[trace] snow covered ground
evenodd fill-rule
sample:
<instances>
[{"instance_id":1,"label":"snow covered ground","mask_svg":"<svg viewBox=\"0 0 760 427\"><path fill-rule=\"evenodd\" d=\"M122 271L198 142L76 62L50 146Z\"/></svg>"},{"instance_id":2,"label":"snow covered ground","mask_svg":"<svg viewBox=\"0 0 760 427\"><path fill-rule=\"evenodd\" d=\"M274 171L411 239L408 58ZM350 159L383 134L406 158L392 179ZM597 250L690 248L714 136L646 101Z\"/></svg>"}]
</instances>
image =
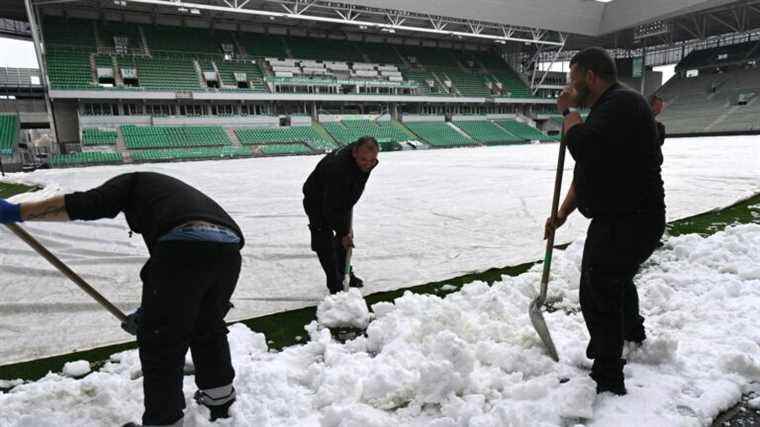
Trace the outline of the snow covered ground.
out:
<instances>
[{"instance_id":1,"label":"snow covered ground","mask_svg":"<svg viewBox=\"0 0 760 427\"><path fill-rule=\"evenodd\" d=\"M535 297L541 266L517 277L506 277L492 287L476 282L447 297L406 294L392 303L377 303L366 336L341 344L316 322L308 326L311 342L268 353L265 338L240 324L233 325L230 336L239 399L231 408L231 419L216 425L245 426L385 427L390 426L440 427L555 426L708 426L717 414L739 400L741 393L760 389L760 330L760 224L734 226L707 238L689 235L668 239L636 277L649 336L643 347L629 351L625 373L629 394L621 398L608 393L596 396L593 382L588 376L589 362L584 356L587 334L578 305L578 281L583 242L578 240L555 258L549 298L561 299L560 310L545 315L562 359L557 364L545 355L527 316L528 303ZM112 426L140 416L142 379L135 350L114 355L105 367L80 379L51 374L36 382L20 385L0 396L0 426ZM208 426L207 411L191 401L194 377L186 375L184 391L188 402L185 426ZM85 375L89 367L72 365L69 376Z\"/></svg>"},{"instance_id":2,"label":"snow covered ground","mask_svg":"<svg viewBox=\"0 0 760 427\"><path fill-rule=\"evenodd\" d=\"M542 225L550 207L556 161L557 144L389 153L381 155L381 159L355 212L356 249L353 255L357 273L366 280L365 294L444 279L474 271L540 259L543 251ZM118 174L141 169L167 173L193 184L217 200L240 224L248 240L243 252L244 263L230 319L246 318L318 303L326 294L323 275L309 247L305 216L302 211L300 186L320 157L277 158L38 171L9 178L46 185L44 192L18 196L15 201L93 187ZM116 320L10 233L0 228L0 365L127 340ZM760 190L760 145L755 137L671 139L664 146L668 216L670 220L721 207ZM29 223L26 228L124 311L136 308L140 295L139 270L148 255L139 236L129 239L123 218L96 222L57 224ZM558 242L582 238L587 222L576 214L559 233ZM565 188L571 179L572 159L567 157Z\"/></svg>"}]
</instances>

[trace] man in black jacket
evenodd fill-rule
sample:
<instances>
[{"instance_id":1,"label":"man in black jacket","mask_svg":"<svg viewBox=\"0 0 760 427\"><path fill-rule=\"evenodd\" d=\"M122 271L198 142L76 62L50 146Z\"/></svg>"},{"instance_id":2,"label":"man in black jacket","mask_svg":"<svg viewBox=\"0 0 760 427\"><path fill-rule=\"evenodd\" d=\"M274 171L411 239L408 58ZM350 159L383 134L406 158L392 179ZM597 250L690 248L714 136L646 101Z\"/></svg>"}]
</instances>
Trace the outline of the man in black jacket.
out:
<instances>
[{"instance_id":1,"label":"man in black jacket","mask_svg":"<svg viewBox=\"0 0 760 427\"><path fill-rule=\"evenodd\" d=\"M365 136L351 144L325 156L309 176L303 186L304 198L303 202L305 211L308 217L311 236L311 249L316 252L326 276L328 290L333 294L342 291L342 275L345 270L346 250L353 245L353 235L351 227L351 217L352 209L361 196L372 169L379 163L377 159L379 148L378 143L373 137ZM350 279L350 287L363 287L362 281L351 272Z\"/></svg>"},{"instance_id":2,"label":"man in black jacket","mask_svg":"<svg viewBox=\"0 0 760 427\"><path fill-rule=\"evenodd\" d=\"M564 130L568 149L575 160L574 179L554 223L547 219L547 232L562 225L569 214L577 208L585 216L591 219L585 242L580 283L580 304L590 335L587 356L594 360L591 375L597 384L597 392L609 391L621 395L626 393L624 384L622 350L624 340L641 343L646 337L633 278L641 265L653 252L663 233L665 224L664 192L657 155L659 136L650 106L641 95L619 84L614 61L603 49L589 48L578 53L571 61L571 85L563 91L556 104L564 117ZM591 107L585 123L574 107Z\"/></svg>"},{"instance_id":3,"label":"man in black jacket","mask_svg":"<svg viewBox=\"0 0 760 427\"><path fill-rule=\"evenodd\" d=\"M217 203L196 189L174 178L156 173L137 172L118 176L91 190L54 197L43 201L15 205L0 199L0 222L91 220L114 217L123 212L130 230L141 234L151 255L140 274L143 284L141 307L121 326L128 332L136 334L142 368L145 411L142 418L144 426L182 425L185 402L182 389L184 359L189 347L195 365L197 392L194 399L210 409L212 419L228 417L228 408L235 401L234 376L224 318L231 307L230 299L237 282L241 264L240 250L244 243L240 228Z\"/></svg>"}]
</instances>

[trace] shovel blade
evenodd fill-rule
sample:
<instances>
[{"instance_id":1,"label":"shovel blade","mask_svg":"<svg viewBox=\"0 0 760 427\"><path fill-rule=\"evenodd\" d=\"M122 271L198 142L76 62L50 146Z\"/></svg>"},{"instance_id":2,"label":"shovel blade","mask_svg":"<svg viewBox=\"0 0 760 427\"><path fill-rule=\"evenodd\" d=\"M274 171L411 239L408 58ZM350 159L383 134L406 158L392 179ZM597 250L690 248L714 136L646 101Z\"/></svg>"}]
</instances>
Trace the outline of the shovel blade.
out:
<instances>
[{"instance_id":1,"label":"shovel blade","mask_svg":"<svg viewBox=\"0 0 760 427\"><path fill-rule=\"evenodd\" d=\"M551 335L542 313L541 308L542 305L537 298L531 302L529 310L529 316L533 326L545 347L549 355L555 362L560 360L555 346L551 337Z\"/></svg>"}]
</instances>

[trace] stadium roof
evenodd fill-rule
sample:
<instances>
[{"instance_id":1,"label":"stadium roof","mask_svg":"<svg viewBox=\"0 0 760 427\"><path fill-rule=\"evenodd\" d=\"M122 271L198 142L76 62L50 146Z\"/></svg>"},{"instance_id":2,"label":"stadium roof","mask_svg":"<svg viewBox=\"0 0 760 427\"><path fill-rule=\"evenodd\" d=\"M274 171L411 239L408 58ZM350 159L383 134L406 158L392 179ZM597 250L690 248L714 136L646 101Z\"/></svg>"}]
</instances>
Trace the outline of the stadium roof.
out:
<instances>
[{"instance_id":1,"label":"stadium roof","mask_svg":"<svg viewBox=\"0 0 760 427\"><path fill-rule=\"evenodd\" d=\"M580 48L590 45L624 48L640 47L642 43L651 44L704 38L711 35L738 32L760 27L760 0L731 1L727 0L613 0L606 2L595 0L445 0L434 0L411 2L407 0L342 0L338 2L319 0L29 0L42 8L57 8L67 11L88 9L100 16L105 13L145 12L154 15L175 15L192 19L229 19L297 26L303 29L323 31L349 30L402 35L424 33L426 37L466 38L472 41L491 42L504 40L516 42L529 41L558 45L567 40L566 49ZM25 0L2 0L0 4L0 18L26 20Z\"/></svg>"}]
</instances>

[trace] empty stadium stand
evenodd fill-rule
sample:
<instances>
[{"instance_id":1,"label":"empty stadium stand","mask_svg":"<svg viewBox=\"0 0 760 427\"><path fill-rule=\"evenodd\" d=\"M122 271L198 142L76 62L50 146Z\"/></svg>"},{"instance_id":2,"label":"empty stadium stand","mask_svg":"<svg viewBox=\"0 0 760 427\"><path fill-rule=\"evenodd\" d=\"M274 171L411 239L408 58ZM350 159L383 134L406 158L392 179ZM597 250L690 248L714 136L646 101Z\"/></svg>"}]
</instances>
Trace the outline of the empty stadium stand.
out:
<instances>
[{"instance_id":1,"label":"empty stadium stand","mask_svg":"<svg viewBox=\"0 0 760 427\"><path fill-rule=\"evenodd\" d=\"M760 55L760 42L756 41L695 51L685 57L676 67L677 74L656 92L665 100L666 108L658 119L664 123L669 135L681 135L754 132L760 131L760 72L757 68L756 56Z\"/></svg>"},{"instance_id":2,"label":"empty stadium stand","mask_svg":"<svg viewBox=\"0 0 760 427\"><path fill-rule=\"evenodd\" d=\"M268 149L265 152L282 148L282 145L289 143L300 144L305 143L317 150L327 150L335 148L336 145L322 137L312 126L291 126L287 127L268 128L264 127L240 128L234 130L235 134L243 145L265 145L274 144L279 147Z\"/></svg>"},{"instance_id":3,"label":"empty stadium stand","mask_svg":"<svg viewBox=\"0 0 760 427\"><path fill-rule=\"evenodd\" d=\"M83 129L82 138L82 144L86 146L102 146L115 145L118 137L116 130L104 130L91 128Z\"/></svg>"},{"instance_id":4,"label":"empty stadium stand","mask_svg":"<svg viewBox=\"0 0 760 427\"><path fill-rule=\"evenodd\" d=\"M184 147L221 146L232 144L223 128L219 126L182 126L178 127L166 126L145 126L123 125L121 129L126 145L129 149L177 148Z\"/></svg>"},{"instance_id":5,"label":"empty stadium stand","mask_svg":"<svg viewBox=\"0 0 760 427\"><path fill-rule=\"evenodd\" d=\"M258 147L261 151L262 154L269 155L296 155L311 154L315 152L312 149L302 143L295 143L291 144L273 144L259 145Z\"/></svg>"},{"instance_id":6,"label":"empty stadium stand","mask_svg":"<svg viewBox=\"0 0 760 427\"><path fill-rule=\"evenodd\" d=\"M118 164L122 163L123 158L121 154L116 152L105 152L96 151L92 152L81 152L77 153L53 155L49 160L50 167L67 167L93 165L114 164Z\"/></svg>"},{"instance_id":7,"label":"empty stadium stand","mask_svg":"<svg viewBox=\"0 0 760 427\"><path fill-rule=\"evenodd\" d=\"M406 122L403 124L421 139L436 148L446 148L479 145L474 140L462 134L445 122Z\"/></svg>"},{"instance_id":8,"label":"empty stadium stand","mask_svg":"<svg viewBox=\"0 0 760 427\"><path fill-rule=\"evenodd\" d=\"M483 144L488 145L505 145L525 142L524 138L515 135L490 121L484 120L478 121L455 121L455 125L464 131L474 139Z\"/></svg>"},{"instance_id":9,"label":"empty stadium stand","mask_svg":"<svg viewBox=\"0 0 760 427\"><path fill-rule=\"evenodd\" d=\"M391 143L397 143L409 140L409 136L394 125L389 121L357 120L344 120L339 122L332 122L322 123L322 125L336 140L345 145L353 142L363 136L373 136L380 144Z\"/></svg>"},{"instance_id":10,"label":"empty stadium stand","mask_svg":"<svg viewBox=\"0 0 760 427\"><path fill-rule=\"evenodd\" d=\"M246 147L234 147L226 146L224 147L204 147L189 149L174 149L152 150L140 150L129 152L132 160L138 162L156 162L180 160L193 160L216 159L233 158L250 157L252 153L251 149Z\"/></svg>"},{"instance_id":11,"label":"empty stadium stand","mask_svg":"<svg viewBox=\"0 0 760 427\"><path fill-rule=\"evenodd\" d=\"M54 89L91 89L96 88L161 90L170 91L205 91L209 90L266 92L270 90L267 81L273 82L275 91L292 93L313 92L313 87L333 87L325 93L337 93L347 81L357 81L354 93L368 94L389 93L404 95L441 95L475 97L507 96L528 97L527 87L502 59L495 55L461 53L451 49L388 45L379 43L269 35L198 28L75 19L47 16L44 21L45 40L49 46L47 58L51 84ZM112 79L98 78L98 68L111 70ZM204 72L216 77L212 81L204 78Z\"/></svg>"},{"instance_id":12,"label":"empty stadium stand","mask_svg":"<svg viewBox=\"0 0 760 427\"><path fill-rule=\"evenodd\" d=\"M495 123L506 131L526 141L536 141L546 142L557 141L556 137L545 134L539 130L527 124L511 119L505 119L503 120L496 120Z\"/></svg>"}]
</instances>

